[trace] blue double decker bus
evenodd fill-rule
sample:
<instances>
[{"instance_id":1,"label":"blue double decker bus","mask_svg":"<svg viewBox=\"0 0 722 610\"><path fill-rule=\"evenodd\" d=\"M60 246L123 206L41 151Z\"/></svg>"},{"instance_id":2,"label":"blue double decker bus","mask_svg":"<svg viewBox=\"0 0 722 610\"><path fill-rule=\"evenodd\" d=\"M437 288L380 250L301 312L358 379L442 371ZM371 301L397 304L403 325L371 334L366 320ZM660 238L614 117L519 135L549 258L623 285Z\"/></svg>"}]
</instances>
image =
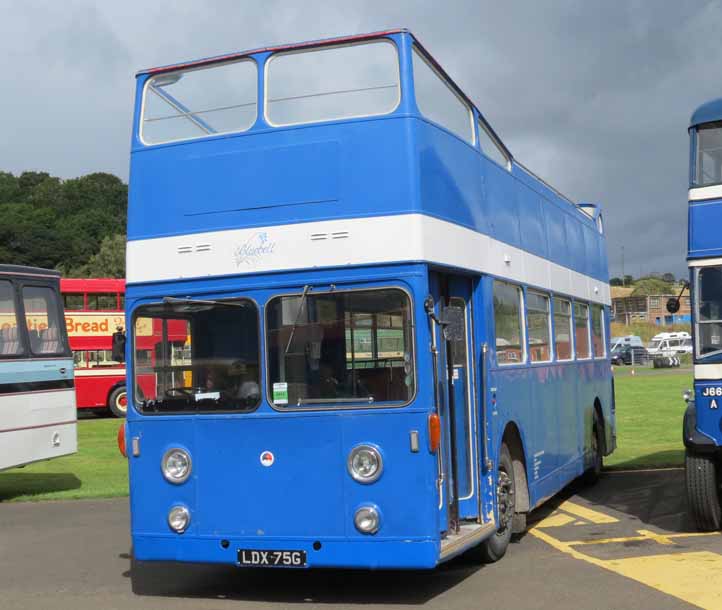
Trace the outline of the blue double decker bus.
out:
<instances>
[{"instance_id":1,"label":"blue double decker bus","mask_svg":"<svg viewBox=\"0 0 722 610\"><path fill-rule=\"evenodd\" d=\"M136 560L169 560L287 567L430 568L466 550L492 562L504 555L512 533L524 530L527 513L581 474L594 481L616 443L613 390L608 353L609 285L603 221L597 205L572 203L516 161L481 113L409 31L394 31L261 49L138 72L131 159L126 296L129 409L124 431L129 462L133 548Z\"/></svg>"},{"instance_id":2,"label":"blue double decker bus","mask_svg":"<svg viewBox=\"0 0 722 610\"><path fill-rule=\"evenodd\" d=\"M722 527L722 509L720 505L720 482L722 478L720 459L722 452L722 417L719 410L722 405L722 238L718 232L722 222L722 98L705 103L692 114L690 129L690 177L688 231L688 260L691 288L694 355L694 390L687 398L688 405L685 413L683 438L686 449L686 476L688 504L696 525L703 530L714 530ZM674 303L671 309L678 310L678 303Z\"/></svg>"}]
</instances>

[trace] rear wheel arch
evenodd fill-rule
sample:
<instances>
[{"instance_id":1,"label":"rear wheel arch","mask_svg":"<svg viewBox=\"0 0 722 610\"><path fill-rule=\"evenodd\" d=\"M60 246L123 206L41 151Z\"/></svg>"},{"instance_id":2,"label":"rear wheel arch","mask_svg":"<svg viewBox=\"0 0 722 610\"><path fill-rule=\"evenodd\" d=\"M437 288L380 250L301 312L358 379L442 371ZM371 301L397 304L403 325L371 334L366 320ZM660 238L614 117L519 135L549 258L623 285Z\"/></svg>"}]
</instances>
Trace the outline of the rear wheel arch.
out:
<instances>
[{"instance_id":1,"label":"rear wheel arch","mask_svg":"<svg viewBox=\"0 0 722 610\"><path fill-rule=\"evenodd\" d=\"M517 489L516 490L516 511L520 513L527 513L530 509L530 498L526 467L526 460L524 446L521 434L515 422L510 422L506 425L500 446L503 442L507 446L511 455Z\"/></svg>"}]
</instances>

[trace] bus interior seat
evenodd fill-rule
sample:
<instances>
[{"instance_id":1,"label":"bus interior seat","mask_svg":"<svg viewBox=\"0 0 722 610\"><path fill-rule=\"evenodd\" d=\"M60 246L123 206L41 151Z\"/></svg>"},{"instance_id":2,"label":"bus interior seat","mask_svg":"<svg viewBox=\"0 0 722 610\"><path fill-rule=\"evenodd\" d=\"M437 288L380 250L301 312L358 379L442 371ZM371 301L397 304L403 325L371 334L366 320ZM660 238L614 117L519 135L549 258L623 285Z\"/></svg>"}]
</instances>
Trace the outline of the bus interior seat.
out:
<instances>
[{"instance_id":1,"label":"bus interior seat","mask_svg":"<svg viewBox=\"0 0 722 610\"><path fill-rule=\"evenodd\" d=\"M10 327L2 330L0 334L0 354L5 355L12 355L17 353L19 348L19 344L17 331L17 327Z\"/></svg>"},{"instance_id":2,"label":"bus interior seat","mask_svg":"<svg viewBox=\"0 0 722 610\"><path fill-rule=\"evenodd\" d=\"M38 353L56 353L59 349L59 340L57 328L51 327L41 332L39 343Z\"/></svg>"}]
</instances>

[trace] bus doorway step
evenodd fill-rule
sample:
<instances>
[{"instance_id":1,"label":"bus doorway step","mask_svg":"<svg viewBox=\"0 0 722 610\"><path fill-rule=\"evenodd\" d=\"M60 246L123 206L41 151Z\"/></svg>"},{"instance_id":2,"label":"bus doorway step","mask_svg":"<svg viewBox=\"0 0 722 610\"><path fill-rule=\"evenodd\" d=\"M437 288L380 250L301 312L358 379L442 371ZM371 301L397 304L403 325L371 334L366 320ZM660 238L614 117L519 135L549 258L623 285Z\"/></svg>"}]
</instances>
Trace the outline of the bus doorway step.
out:
<instances>
[{"instance_id":1,"label":"bus doorway step","mask_svg":"<svg viewBox=\"0 0 722 610\"><path fill-rule=\"evenodd\" d=\"M493 522L482 524L475 523L462 523L458 533L449 535L441 541L441 545L440 560L444 560L461 553L474 545L489 535L496 531L496 526Z\"/></svg>"}]
</instances>

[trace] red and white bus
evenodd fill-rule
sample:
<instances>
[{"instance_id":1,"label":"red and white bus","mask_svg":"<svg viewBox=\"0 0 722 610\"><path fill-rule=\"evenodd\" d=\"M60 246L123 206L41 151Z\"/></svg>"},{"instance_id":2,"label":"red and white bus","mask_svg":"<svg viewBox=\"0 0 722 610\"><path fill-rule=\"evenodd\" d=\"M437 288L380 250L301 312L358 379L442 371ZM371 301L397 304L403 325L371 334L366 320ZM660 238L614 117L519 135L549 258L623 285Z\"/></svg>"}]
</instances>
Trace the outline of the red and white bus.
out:
<instances>
[{"instance_id":1,"label":"red and white bus","mask_svg":"<svg viewBox=\"0 0 722 610\"><path fill-rule=\"evenodd\" d=\"M127 408L125 379L126 375L125 364L112 359L112 336L119 326L125 331L124 304L125 280L101 278L97 279L61 279L60 287L64 302L66 323L71 348L74 354L76 398L78 409L108 410L117 417L125 417Z\"/></svg>"}]
</instances>

